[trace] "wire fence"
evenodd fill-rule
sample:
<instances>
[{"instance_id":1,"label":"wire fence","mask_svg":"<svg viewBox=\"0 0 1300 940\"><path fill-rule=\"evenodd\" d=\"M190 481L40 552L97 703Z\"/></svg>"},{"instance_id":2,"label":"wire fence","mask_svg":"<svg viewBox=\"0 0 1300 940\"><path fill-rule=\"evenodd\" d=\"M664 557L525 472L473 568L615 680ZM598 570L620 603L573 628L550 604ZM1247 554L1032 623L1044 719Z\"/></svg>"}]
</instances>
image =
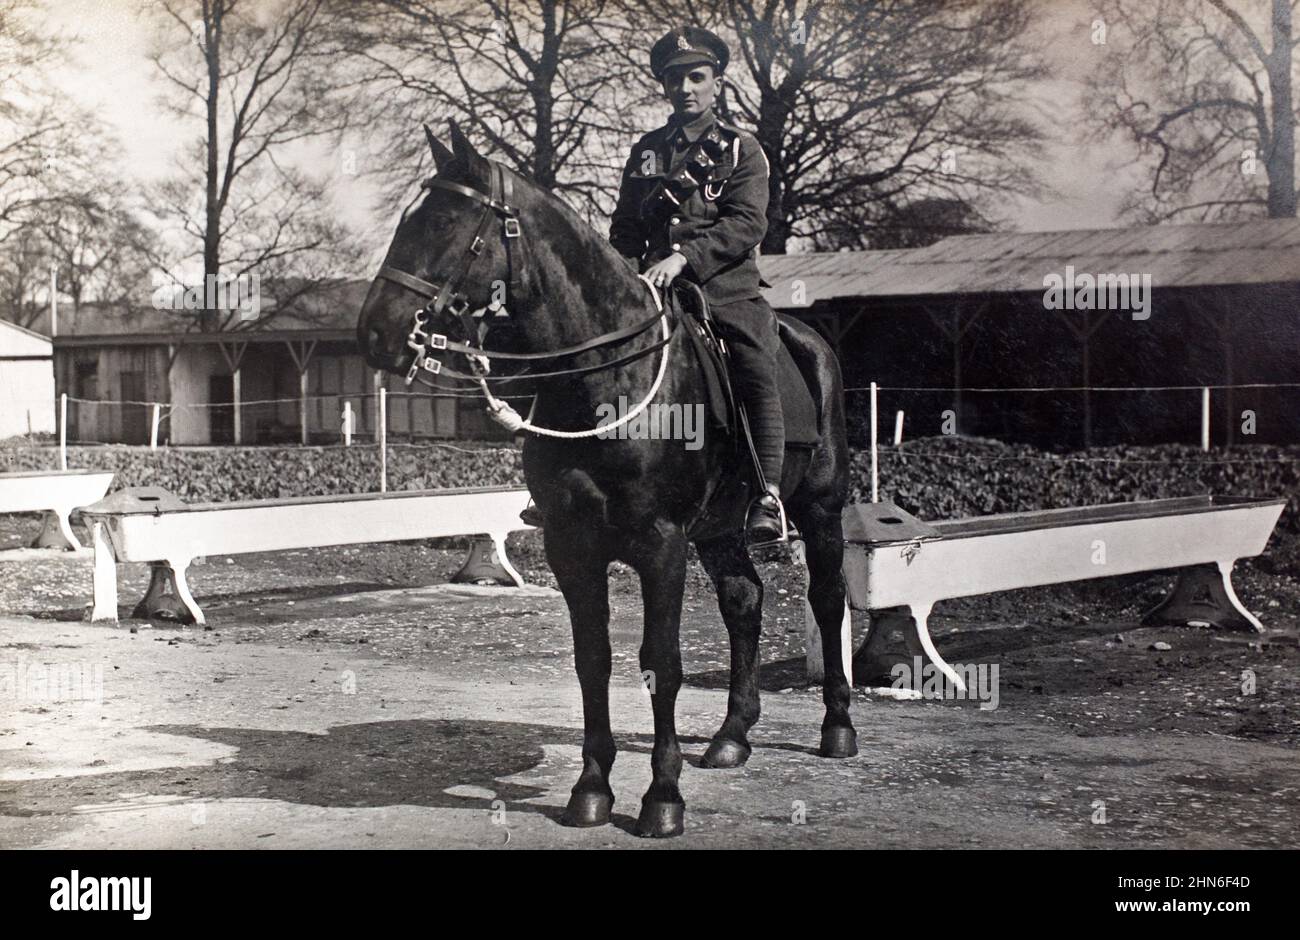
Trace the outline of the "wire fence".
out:
<instances>
[{"instance_id":1,"label":"wire fence","mask_svg":"<svg viewBox=\"0 0 1300 940\"><path fill-rule=\"evenodd\" d=\"M4 422L11 444L24 437L31 441L47 434L73 444L121 444L157 446L328 444L376 443L381 436L420 442L464 438L500 439L501 435L479 409L466 406L483 399L465 392L391 392L383 388L376 392L332 393L239 401L171 402L129 398L103 399L61 395L53 403L48 399L8 399L6 406L14 408L18 419ZM528 402L527 396L500 396L513 403ZM385 429L380 431L381 410Z\"/></svg>"},{"instance_id":2,"label":"wire fence","mask_svg":"<svg viewBox=\"0 0 1300 940\"><path fill-rule=\"evenodd\" d=\"M845 393L870 392L873 387L878 391L898 392L977 393L1020 393L1041 392L1064 393L1182 391L1200 392L1222 390L1273 389L1300 389L1300 383L1254 383L1142 386L1031 386L1009 387L966 387L886 386L873 383L872 385L846 388Z\"/></svg>"},{"instance_id":3,"label":"wire fence","mask_svg":"<svg viewBox=\"0 0 1300 940\"><path fill-rule=\"evenodd\" d=\"M1093 393L1195 393L1199 402L1199 445L1202 452L1211 451L1216 396L1226 396L1229 402L1236 392L1300 390L1300 383L1230 383L1195 385L1107 386L1017 386L995 387L887 386L872 384L845 388L846 395L869 395L867 426L871 458L872 500L878 499L879 458L881 419L889 411L882 411L879 400L882 392L897 398L910 397L913 403L928 396L942 396L940 433L957 434L961 423L961 396L968 394L1023 395L1028 394L1083 395L1076 417L1081 418L1083 447L1092 447L1094 412L1090 398ZM1129 457L1068 457L1057 455L1035 458L981 455L979 459L1010 462L1028 459L1055 464L1068 463L1169 465L1169 459L1151 460ZM903 407L894 410L892 443L895 448L902 447L907 413ZM1212 462L1221 464L1294 464L1290 458L1244 459L1231 458ZM1248 408L1242 414L1242 436L1253 436L1258 415ZM1159 420L1172 427L1185 423L1190 415L1179 416L1166 410ZM926 454L926 458L952 461L973 459L970 455ZM1282 420L1292 420L1298 410L1292 406ZM1229 415L1228 441L1236 440ZM932 397L923 408L933 411L936 402ZM1199 457L1196 464L1211 462ZM1221 421L1228 411L1220 409ZM970 431L968 424L960 430Z\"/></svg>"},{"instance_id":4,"label":"wire fence","mask_svg":"<svg viewBox=\"0 0 1300 940\"><path fill-rule=\"evenodd\" d=\"M58 439L61 466L67 468L67 446L118 443L156 447L172 445L250 445L377 446L381 489L386 489L390 437L467 453L475 450L446 442L457 437L503 439L502 433L483 417L481 409L462 410L462 401L483 399L471 391L391 392L382 388L373 393L323 394L243 401L161 402L144 399L91 399L60 395L54 407L53 424L8 441L6 447L38 444L42 433ZM1009 387L891 386L872 384L845 388L852 401L869 395L867 405L848 409L856 419L865 418L871 454L873 489L877 486L879 450L892 442L886 421L893 411L892 445L906 454L907 408L880 408L882 394L899 401L924 399L926 415L939 403L958 406L964 395L1059 395L1193 393L1198 400L1201 451L1210 452L1215 400L1239 392L1297 390L1300 383L1252 383L1230 384L1123 386L1021 386ZM977 460L1000 462L1040 461L1045 464L1098 464L1169 465L1174 458L1149 459L1139 456L949 454L926 452L925 459L951 462ZM1187 463L1249 466L1295 462L1286 458L1266 458L1225 455L1221 458L1199 457ZM938 428L940 434L960 436L970 431L958 423L957 407L948 407L939 413L953 417L952 426ZM16 406L32 405L50 414L49 398L13 401ZM476 415L480 434L463 434L466 414ZM503 396L514 402L529 402L529 396ZM920 436L934 436L935 428L924 427ZM1138 446L1152 441L1131 441Z\"/></svg>"}]
</instances>

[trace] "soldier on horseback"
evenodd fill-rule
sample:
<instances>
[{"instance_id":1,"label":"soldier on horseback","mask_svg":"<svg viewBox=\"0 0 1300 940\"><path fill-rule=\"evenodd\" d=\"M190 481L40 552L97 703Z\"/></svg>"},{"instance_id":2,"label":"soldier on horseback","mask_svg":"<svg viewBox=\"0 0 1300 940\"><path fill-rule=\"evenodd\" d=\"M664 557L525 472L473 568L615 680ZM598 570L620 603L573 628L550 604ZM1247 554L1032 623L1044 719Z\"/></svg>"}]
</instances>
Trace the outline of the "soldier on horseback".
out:
<instances>
[{"instance_id":1,"label":"soldier on horseback","mask_svg":"<svg viewBox=\"0 0 1300 940\"><path fill-rule=\"evenodd\" d=\"M784 537L780 496L785 434L777 378L778 328L775 314L761 295L757 253L767 227L769 164L755 137L722 120L713 112L730 52L725 42L707 29L687 27L671 31L651 47L650 68L674 110L666 125L639 138L628 159L610 229L610 243L658 288L666 291L679 275L700 284L730 352L733 382L744 402L763 491L750 507L746 522L747 541L753 545Z\"/></svg>"}]
</instances>

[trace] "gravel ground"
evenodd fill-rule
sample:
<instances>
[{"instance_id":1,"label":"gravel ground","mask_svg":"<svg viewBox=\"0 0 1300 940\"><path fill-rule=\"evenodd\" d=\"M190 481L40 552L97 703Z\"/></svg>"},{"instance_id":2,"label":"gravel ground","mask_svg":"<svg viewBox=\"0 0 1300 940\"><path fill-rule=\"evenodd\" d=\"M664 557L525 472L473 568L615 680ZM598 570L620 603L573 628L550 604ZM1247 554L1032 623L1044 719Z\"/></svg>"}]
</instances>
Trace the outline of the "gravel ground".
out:
<instances>
[{"instance_id":1,"label":"gravel ground","mask_svg":"<svg viewBox=\"0 0 1300 940\"><path fill-rule=\"evenodd\" d=\"M512 536L511 555L535 589L449 588L464 551L452 544L411 543L210 558L190 574L212 629L156 624L93 626L79 622L91 592L89 559L53 554L0 564L0 662L12 677L35 664L103 667L103 701L75 701L9 681L9 715L0 719L0 846L495 846L642 846L628 831L649 775L650 715L637 670L641 604L633 576L613 570L614 723L622 751L615 768L616 826L576 833L555 822L580 765L581 717L567 618L533 535ZM821 691L803 683L800 571L782 558L759 565L768 585L763 642L764 715L754 732L755 754L743 771L686 770L687 832L678 846L1096 846L1243 847L1295 845L1300 828L1299 586L1296 537L1279 533L1266 556L1242 564L1235 583L1243 600L1267 625L1262 637L1188 628L1141 628L1136 622L1172 582L1167 575L1132 576L941 603L930 625L949 662L997 665L1001 679L996 709L961 701L893 702L856 689L854 707L862 754L841 763L815 757ZM683 746L694 765L725 711L727 645L707 579L693 564L681 633L686 679L679 709ZM0 516L0 549L20 545L35 528L35 517ZM134 604L148 580L144 565L118 569L124 609Z\"/></svg>"}]
</instances>

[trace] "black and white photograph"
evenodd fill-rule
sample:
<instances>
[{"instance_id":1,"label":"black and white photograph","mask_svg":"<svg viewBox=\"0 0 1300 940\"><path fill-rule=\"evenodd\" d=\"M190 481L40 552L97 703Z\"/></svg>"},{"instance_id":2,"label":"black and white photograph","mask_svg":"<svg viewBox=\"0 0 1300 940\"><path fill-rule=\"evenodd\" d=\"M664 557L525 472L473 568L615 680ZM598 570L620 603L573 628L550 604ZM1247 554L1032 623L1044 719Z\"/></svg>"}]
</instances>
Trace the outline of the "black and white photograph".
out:
<instances>
[{"instance_id":1,"label":"black and white photograph","mask_svg":"<svg viewBox=\"0 0 1300 940\"><path fill-rule=\"evenodd\" d=\"M585 850L552 867L474 851L475 872L603 869L593 852L856 850L898 880L875 885L901 902L926 902L960 865L981 867L966 888L1087 865L1089 878L1026 882L1041 901L1119 919L1146 911L1223 918L1261 910L1277 851L1300 846L1300 0L0 0L0 847L21 909L171 923L187 892L271 891L271 871L411 872L409 850Z\"/></svg>"}]
</instances>

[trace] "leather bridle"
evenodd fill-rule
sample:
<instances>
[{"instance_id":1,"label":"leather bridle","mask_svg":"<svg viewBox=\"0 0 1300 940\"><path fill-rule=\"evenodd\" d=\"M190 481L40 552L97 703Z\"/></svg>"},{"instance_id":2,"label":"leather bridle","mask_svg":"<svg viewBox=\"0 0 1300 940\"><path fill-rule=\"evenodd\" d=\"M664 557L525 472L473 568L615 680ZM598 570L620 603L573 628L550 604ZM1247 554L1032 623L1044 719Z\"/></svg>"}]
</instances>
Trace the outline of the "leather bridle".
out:
<instances>
[{"instance_id":1,"label":"leather bridle","mask_svg":"<svg viewBox=\"0 0 1300 940\"><path fill-rule=\"evenodd\" d=\"M647 319L569 347L538 353L514 353L488 350L481 345L487 334L486 323L474 324L475 317L488 307L472 311L472 302L466 290L475 261L481 256L493 217L500 218L510 280L510 297L522 295L525 247L517 207L513 205L513 175L496 161L488 160L490 195L468 186L434 177L423 182L422 188L438 188L461 195L483 206L475 231L456 273L440 282L427 281L385 264L377 275L426 298L430 301L415 311L406 345L416 353L405 380L408 387L422 371L468 380L501 382L543 379L577 375L610 368L650 354L670 343L678 323L673 319L671 332L664 340L620 357L588 366L502 376L490 376L479 365L482 359L541 360L572 356L636 337L657 324L664 315L657 311ZM467 342L454 342L445 334L429 331L429 323L444 312L460 320ZM443 350L471 357L477 374L462 373L446 367L433 354ZM479 345L472 345L477 332Z\"/></svg>"}]
</instances>

